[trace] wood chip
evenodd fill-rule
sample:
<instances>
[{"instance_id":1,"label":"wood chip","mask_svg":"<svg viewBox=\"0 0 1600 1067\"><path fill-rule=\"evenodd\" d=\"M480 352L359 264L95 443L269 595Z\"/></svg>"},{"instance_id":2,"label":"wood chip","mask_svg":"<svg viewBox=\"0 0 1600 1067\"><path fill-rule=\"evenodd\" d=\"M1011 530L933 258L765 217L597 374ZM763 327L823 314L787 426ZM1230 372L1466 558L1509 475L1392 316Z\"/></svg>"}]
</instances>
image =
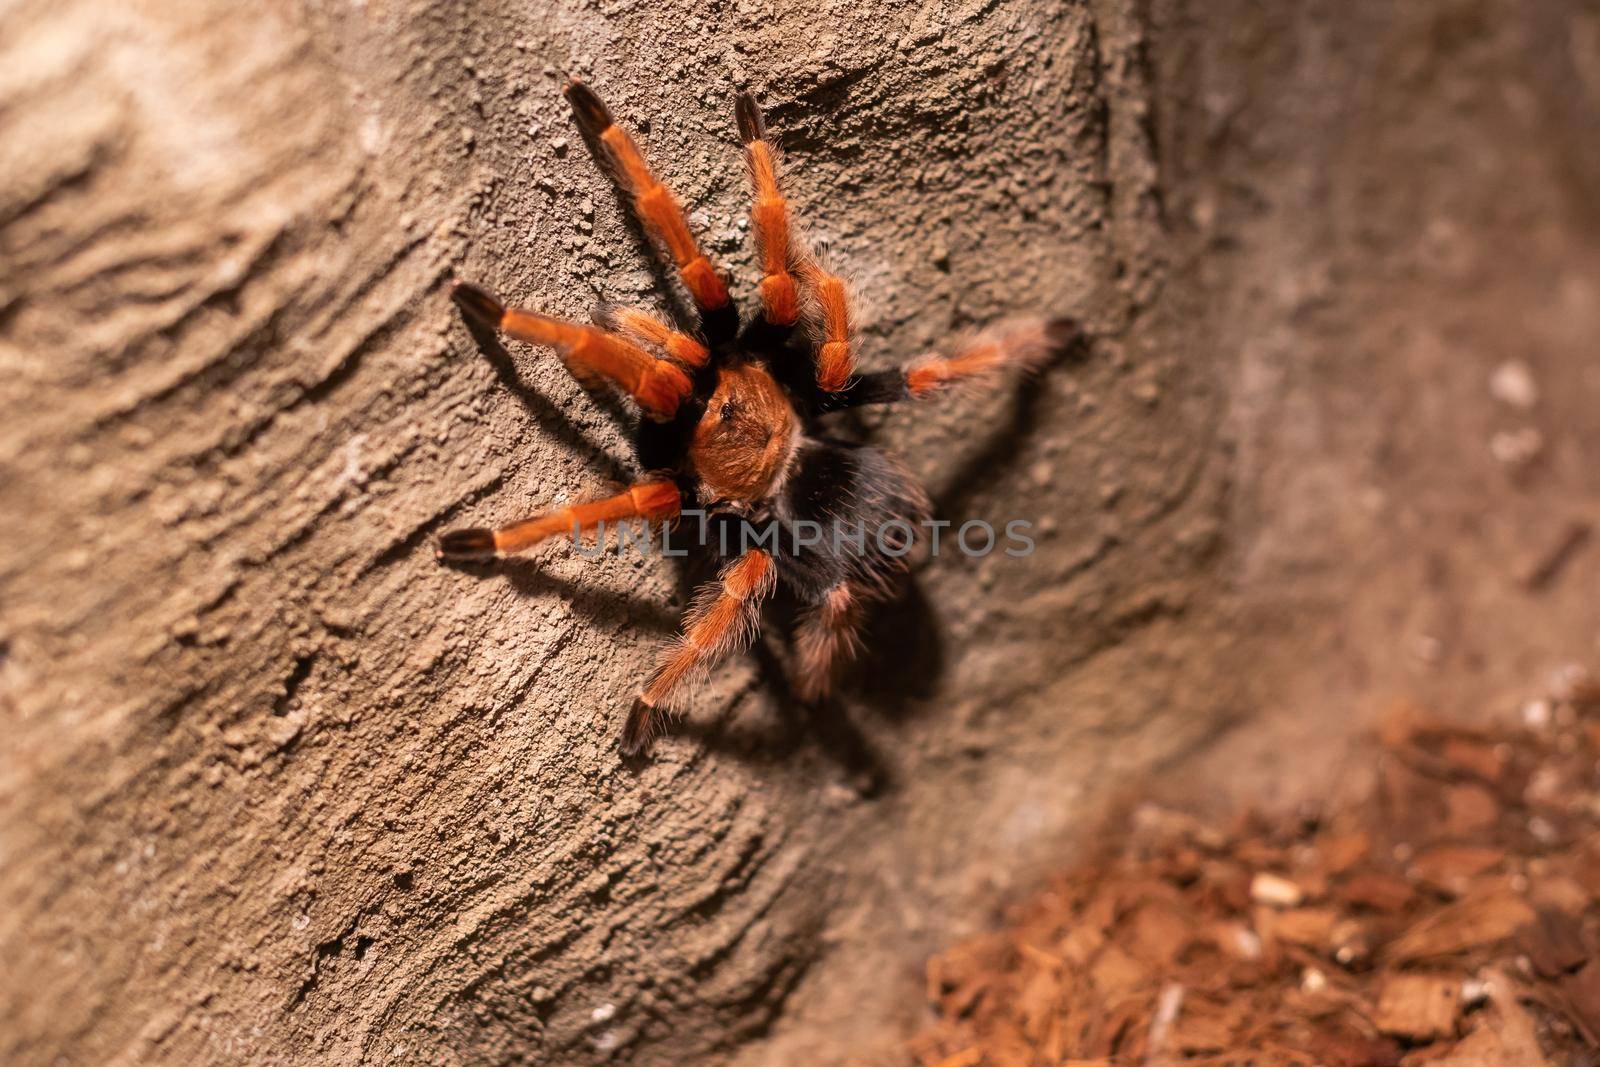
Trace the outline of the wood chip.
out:
<instances>
[{"instance_id":1,"label":"wood chip","mask_svg":"<svg viewBox=\"0 0 1600 1067\"><path fill-rule=\"evenodd\" d=\"M1574 878L1563 875L1531 876L1527 898L1532 905L1540 909L1552 909L1571 915L1581 915L1595 900L1595 896Z\"/></svg>"},{"instance_id":2,"label":"wood chip","mask_svg":"<svg viewBox=\"0 0 1600 1067\"><path fill-rule=\"evenodd\" d=\"M1148 971L1115 943L1106 945L1090 969L1090 975L1097 990L1109 997L1129 993L1143 984L1148 976Z\"/></svg>"},{"instance_id":3,"label":"wood chip","mask_svg":"<svg viewBox=\"0 0 1600 1067\"><path fill-rule=\"evenodd\" d=\"M1343 966L1349 967L1364 961L1372 954L1373 940L1370 932L1364 923L1355 919L1345 918L1336 923L1330 933L1330 941L1333 958Z\"/></svg>"},{"instance_id":4,"label":"wood chip","mask_svg":"<svg viewBox=\"0 0 1600 1067\"><path fill-rule=\"evenodd\" d=\"M1591 1045L1600 1047L1600 960L1591 960L1580 971L1561 980L1559 987L1568 1018L1583 1034Z\"/></svg>"},{"instance_id":5,"label":"wood chip","mask_svg":"<svg viewBox=\"0 0 1600 1067\"><path fill-rule=\"evenodd\" d=\"M1172 1034L1171 1043L1176 1050L1188 1054L1218 1052L1229 1048L1233 1043L1233 1028L1227 1019L1219 1015L1190 1013L1178 1022Z\"/></svg>"},{"instance_id":6,"label":"wood chip","mask_svg":"<svg viewBox=\"0 0 1600 1067\"><path fill-rule=\"evenodd\" d=\"M1554 910L1541 910L1534 922L1518 931L1516 938L1518 947L1526 953L1536 972L1545 978L1557 978L1584 965L1592 956L1584 946L1582 924L1576 917Z\"/></svg>"},{"instance_id":7,"label":"wood chip","mask_svg":"<svg viewBox=\"0 0 1600 1067\"><path fill-rule=\"evenodd\" d=\"M1322 861L1324 873L1329 876L1337 876L1348 870L1371 852L1371 835L1364 831L1352 831L1324 837L1318 844L1318 852Z\"/></svg>"},{"instance_id":8,"label":"wood chip","mask_svg":"<svg viewBox=\"0 0 1600 1067\"><path fill-rule=\"evenodd\" d=\"M1177 909L1163 902L1150 902L1139 907L1128 920L1129 934L1129 949L1134 955L1152 964L1161 965L1169 964L1188 946L1195 936L1195 930L1191 921Z\"/></svg>"},{"instance_id":9,"label":"wood chip","mask_svg":"<svg viewBox=\"0 0 1600 1067\"><path fill-rule=\"evenodd\" d=\"M1524 1061L1514 1058L1513 1052L1508 1048L1495 1027L1487 1023L1478 1026L1451 1049L1434 1058L1427 1059L1428 1067L1524 1067Z\"/></svg>"},{"instance_id":10,"label":"wood chip","mask_svg":"<svg viewBox=\"0 0 1600 1067\"><path fill-rule=\"evenodd\" d=\"M1286 910L1271 916L1270 932L1262 931L1264 935L1318 950L1325 950L1331 947L1331 937L1332 931L1339 918L1338 913L1331 907L1309 907Z\"/></svg>"},{"instance_id":11,"label":"wood chip","mask_svg":"<svg viewBox=\"0 0 1600 1067\"><path fill-rule=\"evenodd\" d=\"M1427 1042L1453 1034L1460 1008L1460 980L1450 976L1398 973L1384 977L1373 1022L1381 1033L1417 1042Z\"/></svg>"},{"instance_id":12,"label":"wood chip","mask_svg":"<svg viewBox=\"0 0 1600 1067\"><path fill-rule=\"evenodd\" d=\"M1491 783L1499 781L1505 769L1505 764L1497 746L1486 741L1461 737L1450 737L1445 740L1440 753L1442 760L1464 773Z\"/></svg>"},{"instance_id":13,"label":"wood chip","mask_svg":"<svg viewBox=\"0 0 1600 1067\"><path fill-rule=\"evenodd\" d=\"M1261 959L1263 952L1262 940L1251 928L1240 922L1233 921L1215 923L1207 932L1207 938L1223 952L1237 959L1245 961L1255 961Z\"/></svg>"},{"instance_id":14,"label":"wood chip","mask_svg":"<svg viewBox=\"0 0 1600 1067\"><path fill-rule=\"evenodd\" d=\"M1412 885L1400 877L1372 871L1363 871L1352 874L1340 882L1335 891L1335 895L1346 904L1388 913L1400 912L1409 905L1416 893Z\"/></svg>"},{"instance_id":15,"label":"wood chip","mask_svg":"<svg viewBox=\"0 0 1600 1067\"><path fill-rule=\"evenodd\" d=\"M1257 902L1275 907L1289 908L1299 905L1305 897L1304 891L1298 884L1284 877L1267 872L1260 872L1253 876L1250 887L1250 897Z\"/></svg>"},{"instance_id":16,"label":"wood chip","mask_svg":"<svg viewBox=\"0 0 1600 1067\"><path fill-rule=\"evenodd\" d=\"M1489 992L1489 1003L1484 1013L1488 1025L1492 1028L1508 1055L1508 1063L1520 1067L1543 1067L1547 1062L1538 1039L1534 1022L1518 1001L1518 987L1501 969L1491 967L1485 970L1483 977Z\"/></svg>"},{"instance_id":17,"label":"wood chip","mask_svg":"<svg viewBox=\"0 0 1600 1067\"><path fill-rule=\"evenodd\" d=\"M1464 894L1471 886L1473 879L1500 866L1505 861L1506 853L1504 848L1464 845L1440 845L1425 850L1412 861L1409 871L1413 878L1457 896Z\"/></svg>"},{"instance_id":18,"label":"wood chip","mask_svg":"<svg viewBox=\"0 0 1600 1067\"><path fill-rule=\"evenodd\" d=\"M1501 812L1500 803L1489 789L1479 783L1465 783L1447 787L1444 791L1446 809L1445 834L1457 838L1471 838L1494 826L1498 822Z\"/></svg>"},{"instance_id":19,"label":"wood chip","mask_svg":"<svg viewBox=\"0 0 1600 1067\"><path fill-rule=\"evenodd\" d=\"M1467 898L1423 918L1385 948L1384 955L1397 962L1410 962L1447 955L1508 938L1522 926L1533 921L1534 914L1531 908L1515 894L1503 890L1489 892Z\"/></svg>"},{"instance_id":20,"label":"wood chip","mask_svg":"<svg viewBox=\"0 0 1600 1067\"><path fill-rule=\"evenodd\" d=\"M1315 1062L1328 1067L1397 1067L1402 1058L1399 1046L1393 1040L1363 1033L1350 1027L1323 1026L1313 1032L1307 1048L1315 1057Z\"/></svg>"},{"instance_id":21,"label":"wood chip","mask_svg":"<svg viewBox=\"0 0 1600 1067\"><path fill-rule=\"evenodd\" d=\"M1067 873L1014 917L1009 931L974 938L930 962L927 986L936 1028L909 1045L921 1067L1022 1067L1067 1063L1169 1067L1180 1061L1276 1067L1538 1067L1579 1062L1600 1039L1600 850L1600 723L1552 691L1551 728L1534 731L1507 724L1489 732L1463 729L1417 714L1406 731L1394 731L1381 793L1312 819L1249 817L1223 824L1203 846L1181 819L1154 821L1117 854Z\"/></svg>"}]
</instances>

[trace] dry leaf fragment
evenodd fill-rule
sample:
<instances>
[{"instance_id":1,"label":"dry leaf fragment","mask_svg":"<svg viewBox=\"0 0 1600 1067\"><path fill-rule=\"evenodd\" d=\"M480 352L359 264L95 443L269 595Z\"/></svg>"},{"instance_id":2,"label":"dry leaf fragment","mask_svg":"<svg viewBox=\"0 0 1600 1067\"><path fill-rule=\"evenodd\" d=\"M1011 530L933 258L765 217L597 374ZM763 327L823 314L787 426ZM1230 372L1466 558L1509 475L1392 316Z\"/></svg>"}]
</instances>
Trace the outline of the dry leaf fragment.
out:
<instances>
[{"instance_id":1,"label":"dry leaf fragment","mask_svg":"<svg viewBox=\"0 0 1600 1067\"><path fill-rule=\"evenodd\" d=\"M1460 1007L1460 981L1456 978L1439 975L1396 973L1384 977L1373 1022L1382 1033L1418 1042L1427 1042L1453 1034Z\"/></svg>"}]
</instances>

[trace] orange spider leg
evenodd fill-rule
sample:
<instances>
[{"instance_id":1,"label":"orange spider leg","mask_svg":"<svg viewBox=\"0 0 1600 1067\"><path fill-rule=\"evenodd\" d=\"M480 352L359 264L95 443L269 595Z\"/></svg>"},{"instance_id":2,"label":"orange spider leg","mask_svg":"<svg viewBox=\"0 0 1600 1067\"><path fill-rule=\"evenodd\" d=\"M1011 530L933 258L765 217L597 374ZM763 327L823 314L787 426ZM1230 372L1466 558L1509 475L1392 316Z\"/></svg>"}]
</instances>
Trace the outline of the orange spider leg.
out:
<instances>
[{"instance_id":1,"label":"orange spider leg","mask_svg":"<svg viewBox=\"0 0 1600 1067\"><path fill-rule=\"evenodd\" d=\"M801 699L814 703L830 692L841 670L857 656L861 648L862 598L848 583L841 582L826 591L818 603L802 617L796 631L796 648L798 659L796 690Z\"/></svg>"},{"instance_id":2,"label":"orange spider leg","mask_svg":"<svg viewBox=\"0 0 1600 1067\"><path fill-rule=\"evenodd\" d=\"M643 751L660 730L663 710L676 707L688 685L702 677L719 658L748 646L757 631L760 601L776 586L776 567L769 553L753 549L723 568L716 582L705 587L686 616L683 634L664 656L631 708L624 730L621 748L629 756Z\"/></svg>"},{"instance_id":3,"label":"orange spider leg","mask_svg":"<svg viewBox=\"0 0 1600 1067\"><path fill-rule=\"evenodd\" d=\"M687 289L702 310L713 311L730 303L726 285L695 241L677 199L670 190L656 179L632 138L617 124L602 101L583 82L572 80L563 91L582 130L604 147L613 165L616 180L631 197L640 220L668 251Z\"/></svg>"},{"instance_id":4,"label":"orange spider leg","mask_svg":"<svg viewBox=\"0 0 1600 1067\"><path fill-rule=\"evenodd\" d=\"M631 396L650 415L659 419L671 419L681 402L693 392L691 380L677 365L657 358L625 338L592 326L569 322L522 309L507 308L491 292L469 283L456 283L451 296L469 317L487 327L497 329L519 340L555 348L570 372L585 383L601 378L612 380Z\"/></svg>"},{"instance_id":5,"label":"orange spider leg","mask_svg":"<svg viewBox=\"0 0 1600 1067\"><path fill-rule=\"evenodd\" d=\"M843 389L854 368L854 331L851 293L843 279L827 271L813 260L801 264L800 276L816 306L820 321L821 337L816 356L816 380L821 389L832 392Z\"/></svg>"},{"instance_id":6,"label":"orange spider leg","mask_svg":"<svg viewBox=\"0 0 1600 1067\"><path fill-rule=\"evenodd\" d=\"M801 258L795 244L788 205L779 188L777 178L777 151L769 139L757 104L748 93L740 93L736 100L736 116L739 132L746 149L746 161L755 198L750 215L758 252L765 272L759 286L765 319L774 325L791 326L797 321L800 309L799 287L793 270Z\"/></svg>"},{"instance_id":7,"label":"orange spider leg","mask_svg":"<svg viewBox=\"0 0 1600 1067\"><path fill-rule=\"evenodd\" d=\"M1079 334L1078 324L1070 318L1016 320L982 332L949 357L930 357L912 364L905 372L906 391L913 398L930 395L957 383L986 376L1014 366L1030 369L1072 342Z\"/></svg>"},{"instance_id":8,"label":"orange spider leg","mask_svg":"<svg viewBox=\"0 0 1600 1067\"><path fill-rule=\"evenodd\" d=\"M821 335L816 357L816 381L821 388L832 393L845 388L854 366L854 326L851 294L843 279L823 268L796 236L787 203L777 185L776 153L767 138L764 123L754 99L745 93L736 99L736 116L757 200L752 210L752 221L765 272L760 289L767 321L781 325L792 324L799 316L799 299L803 294L814 304Z\"/></svg>"},{"instance_id":9,"label":"orange spider leg","mask_svg":"<svg viewBox=\"0 0 1600 1067\"><path fill-rule=\"evenodd\" d=\"M435 555L442 560L485 559L523 551L547 539L567 532L582 533L592 532L599 523L638 519L653 521L675 518L680 512L680 493L674 482L661 480L639 483L620 494L604 499L576 504L497 529L470 528L447 532L440 536Z\"/></svg>"},{"instance_id":10,"label":"orange spider leg","mask_svg":"<svg viewBox=\"0 0 1600 1067\"><path fill-rule=\"evenodd\" d=\"M602 323L608 328L656 346L674 360L696 369L705 366L709 359L709 350L695 337L679 331L648 312L631 308L606 307L601 314Z\"/></svg>"}]
</instances>

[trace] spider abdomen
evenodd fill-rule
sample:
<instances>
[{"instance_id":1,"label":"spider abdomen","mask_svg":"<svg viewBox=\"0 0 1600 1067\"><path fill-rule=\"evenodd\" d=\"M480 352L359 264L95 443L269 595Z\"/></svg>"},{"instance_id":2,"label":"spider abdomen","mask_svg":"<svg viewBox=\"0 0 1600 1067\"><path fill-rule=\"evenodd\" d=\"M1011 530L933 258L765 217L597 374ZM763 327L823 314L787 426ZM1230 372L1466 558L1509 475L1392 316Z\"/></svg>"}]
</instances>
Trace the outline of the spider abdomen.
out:
<instances>
[{"instance_id":1,"label":"spider abdomen","mask_svg":"<svg viewBox=\"0 0 1600 1067\"><path fill-rule=\"evenodd\" d=\"M802 443L791 472L774 504L773 513L784 537L777 558L780 579L804 597L817 597L845 581L864 589L883 590L906 565L906 556L930 508L925 493L905 468L878 448L823 438L808 438Z\"/></svg>"}]
</instances>

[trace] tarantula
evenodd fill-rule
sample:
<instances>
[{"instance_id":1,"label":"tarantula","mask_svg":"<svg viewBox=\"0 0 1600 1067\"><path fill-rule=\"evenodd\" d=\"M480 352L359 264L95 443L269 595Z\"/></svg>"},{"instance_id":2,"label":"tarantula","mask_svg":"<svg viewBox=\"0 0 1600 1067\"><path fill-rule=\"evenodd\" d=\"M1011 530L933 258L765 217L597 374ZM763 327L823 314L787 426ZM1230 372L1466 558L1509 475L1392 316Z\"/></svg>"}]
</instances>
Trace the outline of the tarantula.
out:
<instances>
[{"instance_id":1,"label":"tarantula","mask_svg":"<svg viewBox=\"0 0 1600 1067\"><path fill-rule=\"evenodd\" d=\"M905 555L880 537L824 537L802 549L792 532L804 522L879 531L898 523L909 534L928 513L928 498L904 469L881 450L826 437L824 416L849 407L927 397L961 381L1011 365L1031 366L1077 337L1077 324L1065 318L1019 320L972 338L947 357L931 356L896 369L857 374L851 293L845 281L827 269L798 233L779 185L779 155L752 96L739 94L734 111L755 199L750 218L763 271L758 290L760 310L742 323L724 279L699 247L675 195L654 176L636 144L591 89L575 79L563 91L585 140L627 197L646 234L669 256L696 309L698 323L673 326L645 310L601 306L590 326L508 306L483 287L459 281L451 295L469 321L522 341L553 348L571 373L589 385L608 381L631 397L643 413L636 448L649 475L617 496L574 505L495 529L459 529L441 535L436 554L445 562L514 554L568 530L575 536L627 520L669 523L696 506L715 524L740 523L741 535L730 549L725 527L712 539L701 520L702 546L726 561L688 609L682 630L633 702L621 739L624 754L645 750L670 712L681 710L686 691L720 659L753 641L763 600L782 582L806 606L796 626L797 693L809 702L828 694L841 668L858 653L865 604L891 594ZM745 536L756 523L778 528L782 537Z\"/></svg>"}]
</instances>

